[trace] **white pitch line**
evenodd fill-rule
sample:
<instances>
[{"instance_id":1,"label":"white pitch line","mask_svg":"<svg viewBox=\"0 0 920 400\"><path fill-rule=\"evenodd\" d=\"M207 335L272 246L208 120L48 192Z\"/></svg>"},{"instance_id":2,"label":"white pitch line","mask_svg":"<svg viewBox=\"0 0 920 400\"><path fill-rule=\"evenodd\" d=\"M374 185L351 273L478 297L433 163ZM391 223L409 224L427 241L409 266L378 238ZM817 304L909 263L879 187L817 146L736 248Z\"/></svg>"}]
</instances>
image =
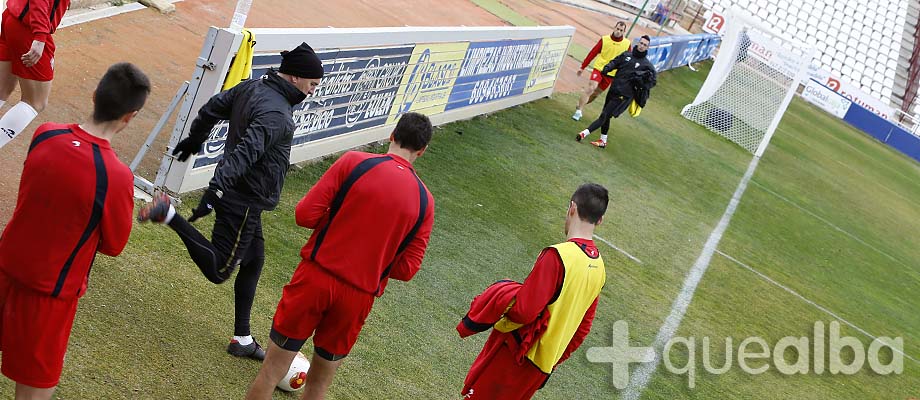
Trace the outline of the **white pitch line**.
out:
<instances>
[{"instance_id":1,"label":"white pitch line","mask_svg":"<svg viewBox=\"0 0 920 400\"><path fill-rule=\"evenodd\" d=\"M595 238L601 241L624 255L639 264L642 264L642 261L616 246L610 242L603 238L595 234L594 237Z\"/></svg>"},{"instance_id":2,"label":"white pitch line","mask_svg":"<svg viewBox=\"0 0 920 400\"><path fill-rule=\"evenodd\" d=\"M843 234L897 263L905 267L913 273L913 269L908 265L882 250L872 245L834 224L824 218L805 208L785 197L769 189L763 185L753 180L752 183L768 193L782 200L824 223Z\"/></svg>"},{"instance_id":3,"label":"white pitch line","mask_svg":"<svg viewBox=\"0 0 920 400\"><path fill-rule=\"evenodd\" d=\"M622 398L626 400L638 400L650 381L660 362L663 348L674 336L693 298L696 289L706 271L722 237L759 163L760 158L755 156L752 160L735 191L718 224L709 236L701 253L686 277L682 289L674 301L670 313L660 328L652 345L655 355L653 362L640 364L630 378L629 383L623 393Z\"/></svg>"},{"instance_id":4,"label":"white pitch line","mask_svg":"<svg viewBox=\"0 0 920 400\"><path fill-rule=\"evenodd\" d=\"M738 265L752 272L768 282L776 286L797 297L807 303L856 330L868 337L874 340L878 340L884 343L882 340L843 318L835 313L805 297L793 290L781 284L760 272L719 250L716 250L717 253ZM889 345L892 350L915 362L920 363L918 360L897 349L893 346Z\"/></svg>"}]
</instances>

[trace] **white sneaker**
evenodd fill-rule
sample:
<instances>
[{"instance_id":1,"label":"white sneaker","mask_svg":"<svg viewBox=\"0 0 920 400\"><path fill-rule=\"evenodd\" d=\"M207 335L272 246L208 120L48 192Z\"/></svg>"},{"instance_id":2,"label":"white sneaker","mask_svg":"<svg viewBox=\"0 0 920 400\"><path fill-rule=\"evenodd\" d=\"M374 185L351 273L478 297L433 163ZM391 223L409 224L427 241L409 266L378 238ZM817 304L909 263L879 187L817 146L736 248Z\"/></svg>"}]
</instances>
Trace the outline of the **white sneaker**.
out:
<instances>
[{"instance_id":1,"label":"white sneaker","mask_svg":"<svg viewBox=\"0 0 920 400\"><path fill-rule=\"evenodd\" d=\"M578 121L581 119L582 115L582 110L576 110L573 116L572 117L573 120Z\"/></svg>"}]
</instances>

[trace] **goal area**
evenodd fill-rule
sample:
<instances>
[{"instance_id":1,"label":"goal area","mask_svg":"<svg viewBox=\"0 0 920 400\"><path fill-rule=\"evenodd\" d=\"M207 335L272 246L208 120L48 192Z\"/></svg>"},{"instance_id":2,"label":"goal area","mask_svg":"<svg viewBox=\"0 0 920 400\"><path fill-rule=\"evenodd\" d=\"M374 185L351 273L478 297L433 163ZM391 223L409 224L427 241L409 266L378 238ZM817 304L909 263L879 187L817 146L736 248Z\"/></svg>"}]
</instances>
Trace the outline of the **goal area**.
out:
<instances>
[{"instance_id":1,"label":"goal area","mask_svg":"<svg viewBox=\"0 0 920 400\"><path fill-rule=\"evenodd\" d=\"M728 24L725 37L709 75L692 103L684 107L681 113L685 118L695 122L735 143L759 157L762 155L782 116L806 73L814 51L805 44L772 32L758 20L738 10L732 10L727 19Z\"/></svg>"}]
</instances>

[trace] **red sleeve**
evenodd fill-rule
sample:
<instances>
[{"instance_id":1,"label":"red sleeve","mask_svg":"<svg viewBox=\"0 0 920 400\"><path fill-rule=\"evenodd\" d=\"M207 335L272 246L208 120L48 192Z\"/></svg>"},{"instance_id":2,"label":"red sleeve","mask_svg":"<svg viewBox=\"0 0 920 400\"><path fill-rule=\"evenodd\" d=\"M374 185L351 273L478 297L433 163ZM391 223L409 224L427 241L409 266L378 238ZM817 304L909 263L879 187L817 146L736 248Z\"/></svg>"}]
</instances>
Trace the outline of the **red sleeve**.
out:
<instances>
[{"instance_id":1,"label":"red sleeve","mask_svg":"<svg viewBox=\"0 0 920 400\"><path fill-rule=\"evenodd\" d=\"M430 193L428 193L429 203L422 225L414 238L395 262L390 274L391 278L403 281L410 281L420 269L421 265L429 240L430 234L432 230L434 217L434 200Z\"/></svg>"},{"instance_id":2,"label":"red sleeve","mask_svg":"<svg viewBox=\"0 0 920 400\"><path fill-rule=\"evenodd\" d=\"M517 294L515 303L506 315L513 322L526 325L536 320L539 315L547 306L560 289L564 278L564 268L557 249L549 248L543 250L535 263L532 271Z\"/></svg>"},{"instance_id":3,"label":"red sleeve","mask_svg":"<svg viewBox=\"0 0 920 400\"><path fill-rule=\"evenodd\" d=\"M336 161L322 176L297 205L295 209L295 218L297 225L311 229L315 229L323 225L328 218L331 204L340 186L347 177L350 170L345 164L350 164L351 156L352 152L347 152Z\"/></svg>"},{"instance_id":4,"label":"red sleeve","mask_svg":"<svg viewBox=\"0 0 920 400\"><path fill-rule=\"evenodd\" d=\"M575 334L569 343L560 359L557 363L557 365L569 358L571 354L575 352L580 346L590 331L598 304L599 297L598 296L586 312Z\"/></svg>"},{"instance_id":5,"label":"red sleeve","mask_svg":"<svg viewBox=\"0 0 920 400\"><path fill-rule=\"evenodd\" d=\"M586 57L582 63L581 69L585 69L592 60L601 52L603 39L600 39L597 43L591 50Z\"/></svg>"},{"instance_id":6,"label":"red sleeve","mask_svg":"<svg viewBox=\"0 0 920 400\"><path fill-rule=\"evenodd\" d=\"M133 220L134 203L133 198L133 176L125 165L118 165L122 169L117 176L110 180L113 189L107 194L103 211L103 217L100 222L100 239L97 251L109 256L117 256L123 251L129 239Z\"/></svg>"},{"instance_id":7,"label":"red sleeve","mask_svg":"<svg viewBox=\"0 0 920 400\"><path fill-rule=\"evenodd\" d=\"M33 34L33 40L46 42L52 31L51 5L51 0L30 0L26 6L29 7L28 14L28 23Z\"/></svg>"}]
</instances>

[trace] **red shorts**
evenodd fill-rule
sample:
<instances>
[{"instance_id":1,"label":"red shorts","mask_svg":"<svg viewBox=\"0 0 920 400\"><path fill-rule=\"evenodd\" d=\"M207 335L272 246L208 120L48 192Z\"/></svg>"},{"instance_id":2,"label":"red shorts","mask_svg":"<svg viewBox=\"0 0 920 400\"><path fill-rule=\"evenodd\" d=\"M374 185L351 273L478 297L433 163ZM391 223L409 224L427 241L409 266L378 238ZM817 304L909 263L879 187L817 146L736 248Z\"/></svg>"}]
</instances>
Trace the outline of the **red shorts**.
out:
<instances>
[{"instance_id":1,"label":"red shorts","mask_svg":"<svg viewBox=\"0 0 920 400\"><path fill-rule=\"evenodd\" d=\"M598 89L605 90L611 85L613 78L609 76L605 75L601 71L597 69L593 69L592 74L591 72L590 80L598 82Z\"/></svg>"},{"instance_id":2,"label":"red shorts","mask_svg":"<svg viewBox=\"0 0 920 400\"><path fill-rule=\"evenodd\" d=\"M0 273L0 339L0 351L2 351L2 373L15 382L38 388L51 388L58 384L62 370L68 342L78 304L78 299L57 299L22 286Z\"/></svg>"},{"instance_id":3,"label":"red shorts","mask_svg":"<svg viewBox=\"0 0 920 400\"><path fill-rule=\"evenodd\" d=\"M0 61L7 61L11 63L12 74L21 78L37 81L53 81L54 55L55 45L51 36L49 35L42 54L37 64L29 68L25 67L21 60L21 56L30 50L33 39L33 33L28 25L20 21L7 10L2 13L2 27L0 27Z\"/></svg>"},{"instance_id":4,"label":"red shorts","mask_svg":"<svg viewBox=\"0 0 920 400\"><path fill-rule=\"evenodd\" d=\"M271 338L275 344L289 351L299 351L307 339L313 336L314 349L318 355L332 362L347 356L357 339L375 300L375 296L360 290L338 279L323 269L317 263L304 259L295 272L290 283L284 287L282 296L274 316Z\"/></svg>"},{"instance_id":5,"label":"red shorts","mask_svg":"<svg viewBox=\"0 0 920 400\"><path fill-rule=\"evenodd\" d=\"M493 330L479 355L471 367L465 380L461 394L463 399L475 400L480 399L524 400L529 399L547 382L549 375L544 373L528 360L517 361L514 355L514 351L505 344L504 334Z\"/></svg>"}]
</instances>

